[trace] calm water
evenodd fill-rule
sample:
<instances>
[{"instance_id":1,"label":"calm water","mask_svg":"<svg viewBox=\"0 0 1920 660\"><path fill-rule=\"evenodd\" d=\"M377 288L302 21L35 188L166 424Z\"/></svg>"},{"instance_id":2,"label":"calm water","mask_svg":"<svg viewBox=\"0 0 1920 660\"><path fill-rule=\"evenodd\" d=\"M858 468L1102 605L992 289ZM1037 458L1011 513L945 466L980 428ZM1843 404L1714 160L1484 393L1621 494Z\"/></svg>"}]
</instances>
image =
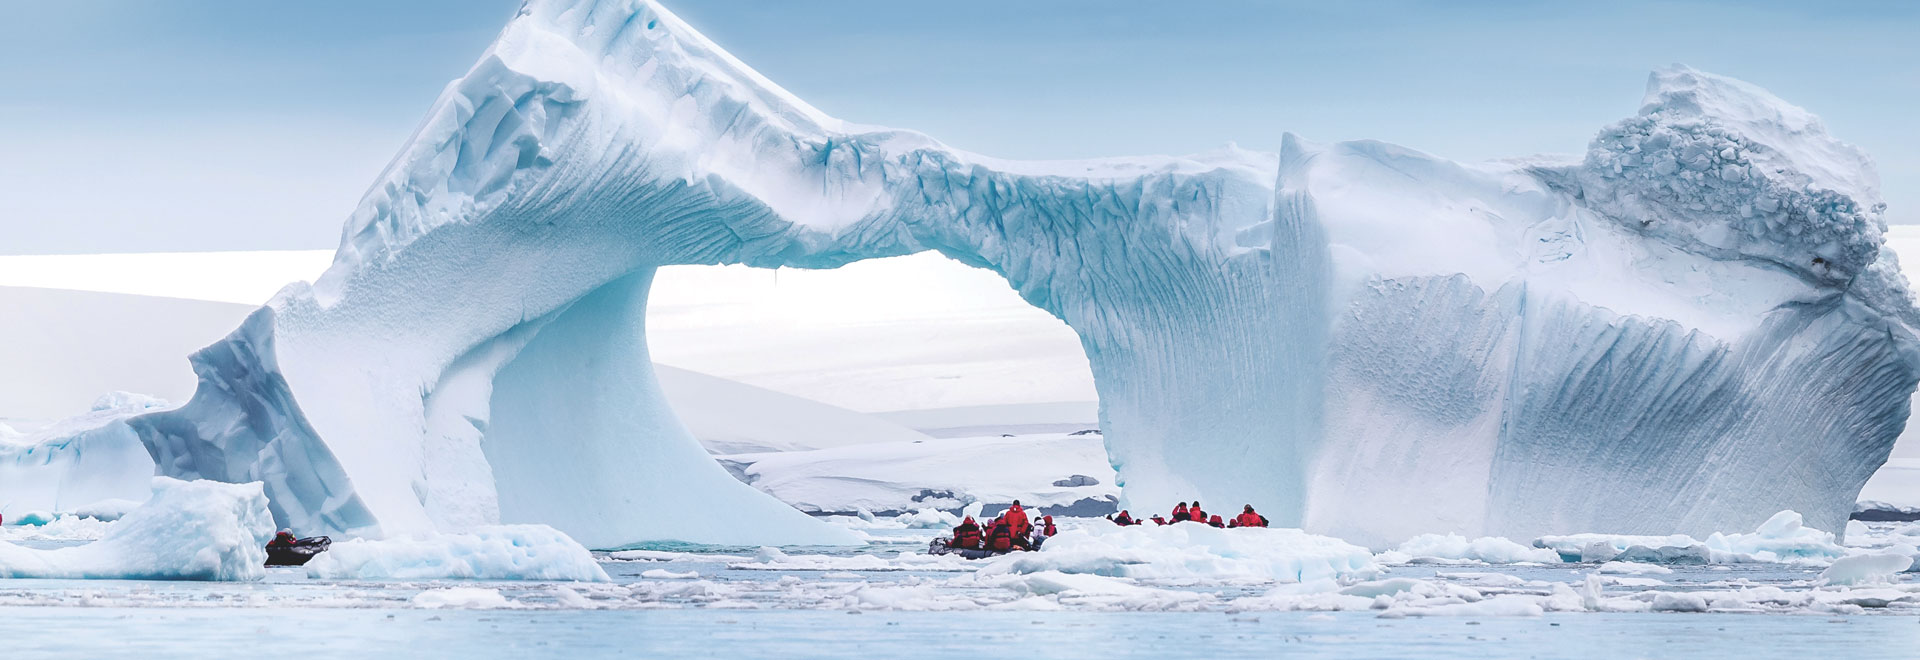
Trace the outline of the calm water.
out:
<instances>
[{"instance_id":1,"label":"calm water","mask_svg":"<svg viewBox=\"0 0 1920 660\"><path fill-rule=\"evenodd\" d=\"M494 611L13 608L0 608L0 658L221 658L302 656L323 649L316 657L524 658L528 657L931 658L1021 657L1102 658L1659 658L1914 658L1920 655L1920 618L1909 616L1771 616L1724 614L1572 614L1530 618L1380 620L1367 613L1234 615L1217 613L849 613L833 611Z\"/></svg>"}]
</instances>

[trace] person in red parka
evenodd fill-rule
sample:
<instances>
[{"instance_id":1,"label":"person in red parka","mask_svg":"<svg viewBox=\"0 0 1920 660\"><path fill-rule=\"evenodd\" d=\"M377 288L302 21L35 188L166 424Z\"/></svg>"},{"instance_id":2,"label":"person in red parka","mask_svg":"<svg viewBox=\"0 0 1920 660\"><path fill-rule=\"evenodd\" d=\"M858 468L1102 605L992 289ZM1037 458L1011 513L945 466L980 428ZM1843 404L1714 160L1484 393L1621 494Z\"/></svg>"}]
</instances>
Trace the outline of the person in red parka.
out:
<instances>
[{"instance_id":1,"label":"person in red parka","mask_svg":"<svg viewBox=\"0 0 1920 660\"><path fill-rule=\"evenodd\" d=\"M1222 517L1218 515L1211 515L1207 522L1208 525L1217 528L1225 528L1225 523Z\"/></svg>"},{"instance_id":2,"label":"person in red parka","mask_svg":"<svg viewBox=\"0 0 1920 660\"><path fill-rule=\"evenodd\" d=\"M1243 506L1243 512L1237 516L1232 522L1232 527L1266 527L1268 523L1266 519L1255 512L1252 506L1250 504Z\"/></svg>"},{"instance_id":3,"label":"person in red parka","mask_svg":"<svg viewBox=\"0 0 1920 660\"><path fill-rule=\"evenodd\" d=\"M996 520L988 529L985 540L985 549L996 552L1008 552L1014 548L1014 543L1011 525L1002 517Z\"/></svg>"},{"instance_id":4,"label":"person in red parka","mask_svg":"<svg viewBox=\"0 0 1920 660\"><path fill-rule=\"evenodd\" d=\"M981 528L972 517L968 515L962 523L953 530L953 535L950 542L950 547L965 549L978 549L982 547L983 536Z\"/></svg>"},{"instance_id":5,"label":"person in red parka","mask_svg":"<svg viewBox=\"0 0 1920 660\"><path fill-rule=\"evenodd\" d=\"M1169 521L1157 514L1154 514L1150 519L1158 525L1163 526L1169 524Z\"/></svg>"},{"instance_id":6,"label":"person in red parka","mask_svg":"<svg viewBox=\"0 0 1920 660\"><path fill-rule=\"evenodd\" d=\"M1112 519L1117 525L1124 526L1131 526L1139 523L1132 518L1127 510L1121 510L1117 516Z\"/></svg>"},{"instance_id":7,"label":"person in red parka","mask_svg":"<svg viewBox=\"0 0 1920 660\"><path fill-rule=\"evenodd\" d=\"M1172 522L1181 522L1191 520L1191 515L1188 510L1186 502L1178 502L1172 511L1171 518Z\"/></svg>"},{"instance_id":8,"label":"person in red parka","mask_svg":"<svg viewBox=\"0 0 1920 660\"><path fill-rule=\"evenodd\" d=\"M1208 522L1208 516L1201 507L1200 502L1196 500L1192 502L1188 509L1191 520L1195 522L1205 523Z\"/></svg>"},{"instance_id":9,"label":"person in red parka","mask_svg":"<svg viewBox=\"0 0 1920 660\"><path fill-rule=\"evenodd\" d=\"M1015 537L1024 538L1030 535L1032 529L1032 525L1019 500L1014 500L1008 510L1001 515L1012 527L1011 531Z\"/></svg>"}]
</instances>

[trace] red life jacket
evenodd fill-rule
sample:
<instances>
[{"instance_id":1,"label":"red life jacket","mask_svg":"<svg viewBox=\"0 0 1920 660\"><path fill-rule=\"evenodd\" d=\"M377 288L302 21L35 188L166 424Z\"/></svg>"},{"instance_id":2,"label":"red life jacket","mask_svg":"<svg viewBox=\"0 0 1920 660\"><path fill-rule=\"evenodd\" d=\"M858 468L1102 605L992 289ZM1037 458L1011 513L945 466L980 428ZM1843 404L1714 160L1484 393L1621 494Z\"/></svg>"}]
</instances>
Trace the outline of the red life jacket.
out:
<instances>
[{"instance_id":1,"label":"red life jacket","mask_svg":"<svg viewBox=\"0 0 1920 660\"><path fill-rule=\"evenodd\" d=\"M1257 514L1252 512L1243 512L1234 518L1234 525L1237 527L1266 527L1265 520Z\"/></svg>"},{"instance_id":2,"label":"red life jacket","mask_svg":"<svg viewBox=\"0 0 1920 660\"><path fill-rule=\"evenodd\" d=\"M1206 523L1208 520L1208 515L1200 507L1196 506L1189 509L1189 516L1192 521L1197 522Z\"/></svg>"},{"instance_id":3,"label":"red life jacket","mask_svg":"<svg viewBox=\"0 0 1920 660\"><path fill-rule=\"evenodd\" d=\"M952 541L952 547L959 548L977 549L981 547L982 535L979 526L970 519L955 529Z\"/></svg>"},{"instance_id":4,"label":"red life jacket","mask_svg":"<svg viewBox=\"0 0 1920 660\"><path fill-rule=\"evenodd\" d=\"M998 552L1010 551L1013 546L1013 537L1011 526L1003 521L992 526L988 533L986 540L986 549Z\"/></svg>"},{"instance_id":5,"label":"red life jacket","mask_svg":"<svg viewBox=\"0 0 1920 660\"><path fill-rule=\"evenodd\" d=\"M1049 520L1044 523L1044 531L1046 536L1051 537L1057 535L1057 529L1052 521Z\"/></svg>"}]
</instances>

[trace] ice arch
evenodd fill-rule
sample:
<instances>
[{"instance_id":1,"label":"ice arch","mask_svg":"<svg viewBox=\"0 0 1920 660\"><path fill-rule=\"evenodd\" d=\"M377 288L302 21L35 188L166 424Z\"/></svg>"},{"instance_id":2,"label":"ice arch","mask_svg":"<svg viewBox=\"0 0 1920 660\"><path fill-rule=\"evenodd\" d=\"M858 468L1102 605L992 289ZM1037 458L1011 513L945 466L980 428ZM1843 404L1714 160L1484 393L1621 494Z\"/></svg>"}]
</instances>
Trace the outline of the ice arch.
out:
<instances>
[{"instance_id":1,"label":"ice arch","mask_svg":"<svg viewBox=\"0 0 1920 660\"><path fill-rule=\"evenodd\" d=\"M1003 161L956 151L916 133L852 125L826 116L753 72L657 5L641 0L531 1L469 73L449 87L349 221L334 266L312 286L288 289L229 339L195 356L203 385L188 407L135 421L167 474L267 481L278 518L305 529L369 533L530 520L550 523L596 547L663 538L724 543L831 542L846 538L725 477L671 416L652 381L642 323L648 277L662 264L721 263L818 268L930 249L1001 274L1023 297L1076 329L1094 371L1110 455L1129 500L1153 507L1177 499L1259 503L1278 524L1308 524L1374 542L1417 531L1523 534L1550 530L1685 531L1751 526L1780 508L1800 508L1816 524L1834 525L1899 433L1915 378L1911 307L1898 271L1879 255L1880 206L1869 163L1799 110L1748 86L1682 69L1657 74L1643 114L1604 132L1584 161L1462 165L1374 142L1320 146L1289 138L1278 155L1231 150L1207 155L1041 163Z\"/></svg>"}]
</instances>

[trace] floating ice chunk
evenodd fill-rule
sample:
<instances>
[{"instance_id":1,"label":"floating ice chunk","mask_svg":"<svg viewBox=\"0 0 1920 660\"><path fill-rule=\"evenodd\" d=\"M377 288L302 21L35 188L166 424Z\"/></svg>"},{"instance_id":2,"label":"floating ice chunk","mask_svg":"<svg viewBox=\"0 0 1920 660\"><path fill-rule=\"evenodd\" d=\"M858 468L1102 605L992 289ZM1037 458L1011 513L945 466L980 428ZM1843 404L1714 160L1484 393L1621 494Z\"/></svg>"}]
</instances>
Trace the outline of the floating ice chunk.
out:
<instances>
[{"instance_id":1,"label":"floating ice chunk","mask_svg":"<svg viewBox=\"0 0 1920 660\"><path fill-rule=\"evenodd\" d=\"M909 529L948 529L957 526L961 523L961 519L951 514L931 508L923 508L914 513L898 515L895 519Z\"/></svg>"},{"instance_id":2,"label":"floating ice chunk","mask_svg":"<svg viewBox=\"0 0 1920 660\"><path fill-rule=\"evenodd\" d=\"M1426 534L1417 536L1378 556L1379 561L1388 564L1405 564L1424 560L1457 561L1475 561L1493 564L1507 564L1525 562L1556 563L1561 561L1560 554L1548 549L1529 547L1504 538L1494 537L1483 537L1470 540L1457 534Z\"/></svg>"},{"instance_id":3,"label":"floating ice chunk","mask_svg":"<svg viewBox=\"0 0 1920 660\"><path fill-rule=\"evenodd\" d=\"M265 576L265 544L275 531L261 484L228 484L206 481L186 482L163 477L152 479L153 495L146 503L106 529L100 540L82 546L45 550L31 549L0 541L0 578L208 580L256 580Z\"/></svg>"},{"instance_id":4,"label":"floating ice chunk","mask_svg":"<svg viewBox=\"0 0 1920 660\"><path fill-rule=\"evenodd\" d=\"M1894 575L1914 566L1914 558L1903 554L1868 554L1843 557L1836 560L1822 572L1820 577L1826 584L1837 585L1880 584L1895 582Z\"/></svg>"},{"instance_id":5,"label":"floating ice chunk","mask_svg":"<svg viewBox=\"0 0 1920 660\"><path fill-rule=\"evenodd\" d=\"M1596 573L1605 574L1621 574L1630 575L1653 574L1669 574L1673 573L1672 569L1662 566L1651 564L1627 561L1609 561L1594 569Z\"/></svg>"},{"instance_id":6,"label":"floating ice chunk","mask_svg":"<svg viewBox=\"0 0 1920 660\"><path fill-rule=\"evenodd\" d=\"M664 569L652 569L642 572L641 577L649 579L697 579L701 576L697 571L677 572L671 571Z\"/></svg>"},{"instance_id":7,"label":"floating ice chunk","mask_svg":"<svg viewBox=\"0 0 1920 660\"><path fill-rule=\"evenodd\" d=\"M457 587L425 591L413 597L410 602L416 607L427 609L451 608L456 609L497 609L513 607L515 605L496 589L465 587Z\"/></svg>"},{"instance_id":8,"label":"floating ice chunk","mask_svg":"<svg viewBox=\"0 0 1920 660\"><path fill-rule=\"evenodd\" d=\"M1778 512L1751 534L1712 534L1703 543L1716 554L1714 563L1737 563L1743 561L1774 562L1802 561L1822 563L1847 555L1846 549L1837 543L1832 533L1805 527L1800 514L1791 510ZM1722 561L1720 555L1728 555L1729 561Z\"/></svg>"},{"instance_id":9,"label":"floating ice chunk","mask_svg":"<svg viewBox=\"0 0 1920 660\"><path fill-rule=\"evenodd\" d=\"M1791 510L1776 513L1751 534L1714 533L1703 541L1684 535L1663 536L1588 534L1544 536L1534 540L1534 546L1550 549L1569 560L1590 561L1613 560L1666 564L1689 563L1800 563L1823 564L1847 554L1846 548L1838 544L1833 534L1804 526L1801 515Z\"/></svg>"},{"instance_id":10,"label":"floating ice chunk","mask_svg":"<svg viewBox=\"0 0 1920 660\"><path fill-rule=\"evenodd\" d=\"M1663 592L1654 595L1651 605L1652 611L1681 612L1706 612L1709 608L1708 601L1700 594L1681 592Z\"/></svg>"},{"instance_id":11,"label":"floating ice chunk","mask_svg":"<svg viewBox=\"0 0 1920 660\"><path fill-rule=\"evenodd\" d=\"M1129 579L1086 574L1072 574L1055 571L1042 572L1019 576L1004 583L1008 588L1023 594L1055 597L1062 604L1106 610L1135 611L1160 611L1197 609L1216 600L1214 594L1147 587L1136 584Z\"/></svg>"},{"instance_id":12,"label":"floating ice chunk","mask_svg":"<svg viewBox=\"0 0 1920 660\"><path fill-rule=\"evenodd\" d=\"M1297 582L1325 578L1373 575L1378 570L1370 551L1334 538L1309 534L1298 529L1270 528L1222 529L1184 522L1175 525L1126 527L1097 525L1068 530L1048 539L1039 552L1013 553L982 569L982 573L1036 573L1046 571L1139 578L1261 579L1283 582Z\"/></svg>"},{"instance_id":13,"label":"floating ice chunk","mask_svg":"<svg viewBox=\"0 0 1920 660\"><path fill-rule=\"evenodd\" d=\"M337 543L306 565L308 577L330 579L391 579L414 580L441 579L607 581L609 577L584 547L553 528L542 525L512 525L480 528L461 534L435 534L384 540L350 540Z\"/></svg>"}]
</instances>

